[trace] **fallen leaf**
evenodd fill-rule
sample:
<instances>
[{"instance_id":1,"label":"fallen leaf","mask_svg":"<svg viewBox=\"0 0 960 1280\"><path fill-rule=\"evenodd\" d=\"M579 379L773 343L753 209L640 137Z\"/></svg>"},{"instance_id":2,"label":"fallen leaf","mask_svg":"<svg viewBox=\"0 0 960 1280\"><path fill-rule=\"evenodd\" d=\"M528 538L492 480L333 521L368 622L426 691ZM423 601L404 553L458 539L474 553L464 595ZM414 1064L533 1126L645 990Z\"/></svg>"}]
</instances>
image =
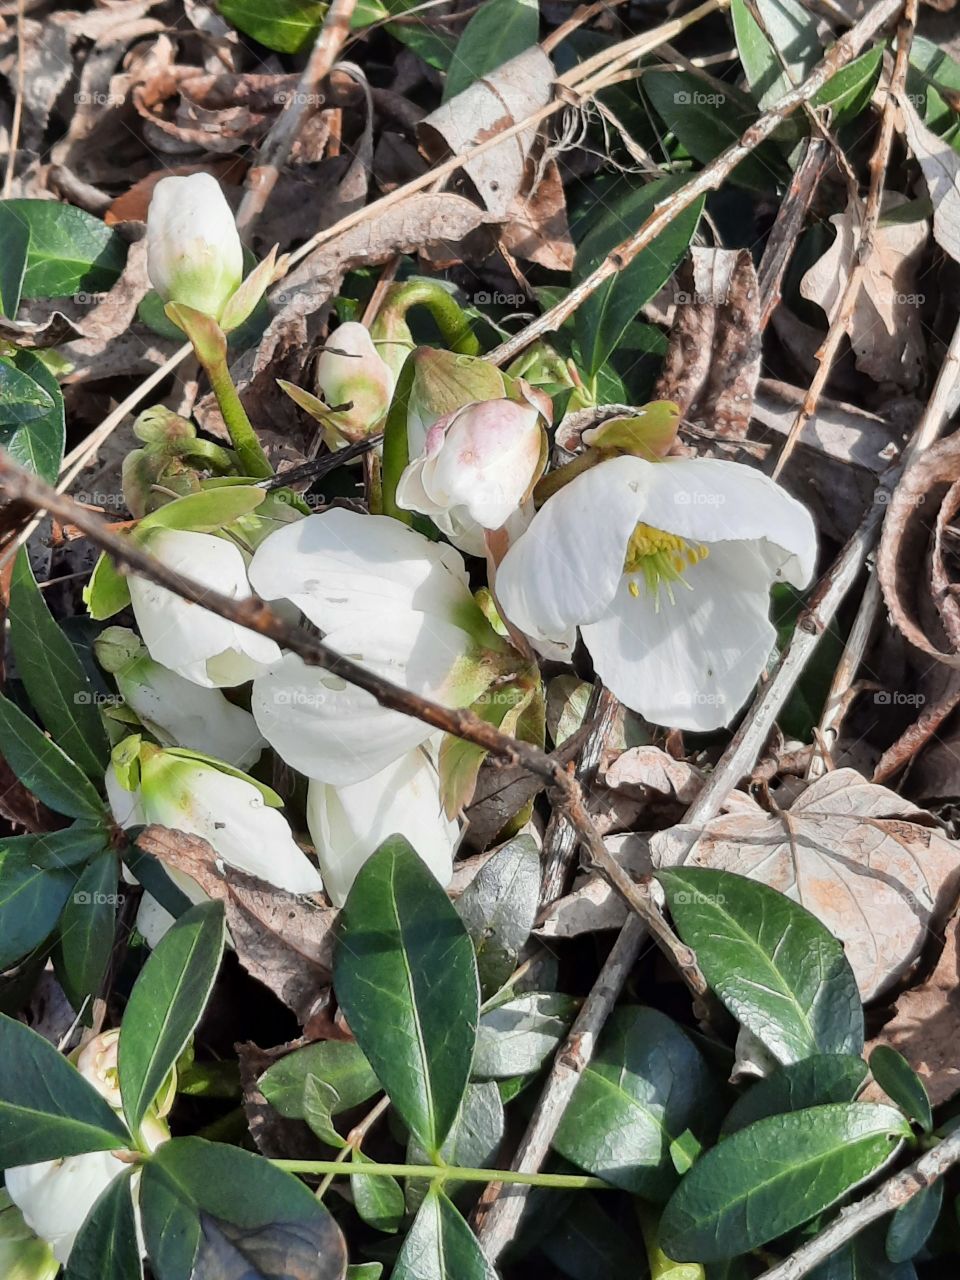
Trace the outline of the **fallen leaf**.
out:
<instances>
[{"instance_id":1,"label":"fallen leaf","mask_svg":"<svg viewBox=\"0 0 960 1280\"><path fill-rule=\"evenodd\" d=\"M858 368L879 383L893 381L907 389L916 386L921 379L925 348L920 307L924 296L918 291L917 270L929 233L924 219L907 222L890 219L890 213L908 203L906 196L888 191L883 200L883 216L875 232L873 248L866 259L861 284L846 328ZM835 214L829 219L838 233L828 251L806 272L800 283L801 296L818 304L831 322L835 318L853 265L862 218L862 207L851 200L842 214Z\"/></svg>"},{"instance_id":2,"label":"fallen leaf","mask_svg":"<svg viewBox=\"0 0 960 1280\"><path fill-rule=\"evenodd\" d=\"M223 902L227 926L242 967L274 993L306 1024L329 984L333 942L332 927L338 912L308 897L292 895L235 870L224 871L210 845L202 839L153 824L145 829L137 842L142 849L195 880L209 897Z\"/></svg>"},{"instance_id":3,"label":"fallen leaf","mask_svg":"<svg viewBox=\"0 0 960 1280\"><path fill-rule=\"evenodd\" d=\"M843 943L864 1000L872 999L902 977L915 961L930 931L939 927L951 907L960 883L960 847L933 827L930 816L884 787L868 782L853 769L839 769L812 783L789 809L771 815L757 805L709 821L704 828L683 824L651 837L651 855L656 866L704 866L752 877L785 894L818 916Z\"/></svg>"},{"instance_id":4,"label":"fallen leaf","mask_svg":"<svg viewBox=\"0 0 960 1280\"><path fill-rule=\"evenodd\" d=\"M608 787L634 793L641 799L672 799L687 805L694 800L703 783L703 775L701 771L685 761L675 759L656 746L638 746L625 751L605 770L604 781Z\"/></svg>"},{"instance_id":5,"label":"fallen leaf","mask_svg":"<svg viewBox=\"0 0 960 1280\"><path fill-rule=\"evenodd\" d=\"M534 262L550 271L571 271L574 263L575 250L568 226L565 194L559 169L555 160L551 158L542 169L529 158L526 165L527 180L510 207L500 238L503 246L513 256Z\"/></svg>"},{"instance_id":6,"label":"fallen leaf","mask_svg":"<svg viewBox=\"0 0 960 1280\"><path fill-rule=\"evenodd\" d=\"M960 261L960 153L926 126L905 91L901 89L894 97L902 114L907 141L921 167L933 208L933 235L940 245L955 261Z\"/></svg>"},{"instance_id":7,"label":"fallen leaf","mask_svg":"<svg viewBox=\"0 0 960 1280\"><path fill-rule=\"evenodd\" d=\"M596 872L579 876L571 892L551 903L539 919L533 933L544 938L571 938L582 934L621 928L627 919L628 910L619 894ZM635 833L605 837L604 845L620 865L634 877L649 873L653 870L648 837Z\"/></svg>"}]
</instances>

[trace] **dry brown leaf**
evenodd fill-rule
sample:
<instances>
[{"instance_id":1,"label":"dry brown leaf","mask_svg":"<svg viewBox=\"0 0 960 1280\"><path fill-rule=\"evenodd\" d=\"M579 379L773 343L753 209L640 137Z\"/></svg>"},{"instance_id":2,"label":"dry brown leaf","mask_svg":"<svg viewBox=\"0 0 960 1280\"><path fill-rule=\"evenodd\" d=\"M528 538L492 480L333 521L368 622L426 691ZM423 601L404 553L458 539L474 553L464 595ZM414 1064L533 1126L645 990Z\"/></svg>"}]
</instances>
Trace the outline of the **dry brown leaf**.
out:
<instances>
[{"instance_id":1,"label":"dry brown leaf","mask_svg":"<svg viewBox=\"0 0 960 1280\"><path fill-rule=\"evenodd\" d=\"M528 180L511 206L506 223L501 233L501 244L513 256L534 262L549 270L572 271L575 250L568 226L565 194L557 162L551 158L540 174L531 159L527 161Z\"/></svg>"},{"instance_id":2,"label":"dry brown leaf","mask_svg":"<svg viewBox=\"0 0 960 1280\"><path fill-rule=\"evenodd\" d=\"M891 381L910 389L920 381L925 350L920 308L924 296L918 292L917 271L928 233L926 220L906 222L882 220L876 230L873 249L866 261L862 281L847 328L857 367L878 383ZM803 275L800 285L801 296L818 304L832 322L839 306L853 265L863 212L852 200L844 212L829 218L837 233L831 248ZM884 196L884 215L907 203L907 197L890 191Z\"/></svg>"},{"instance_id":3,"label":"dry brown leaf","mask_svg":"<svg viewBox=\"0 0 960 1280\"><path fill-rule=\"evenodd\" d=\"M0 339L11 342L24 349L40 349L53 347L84 336L72 320L59 311L55 311L40 323L10 320L0 316Z\"/></svg>"},{"instance_id":4,"label":"dry brown leaf","mask_svg":"<svg viewBox=\"0 0 960 1280\"><path fill-rule=\"evenodd\" d=\"M537 923L534 933L543 938L571 938L586 933L622 928L627 918L627 909L620 895L595 872L578 877L571 893L550 904ZM632 833L606 837L603 844L622 867L634 877L650 873L652 869L648 837Z\"/></svg>"},{"instance_id":5,"label":"dry brown leaf","mask_svg":"<svg viewBox=\"0 0 960 1280\"><path fill-rule=\"evenodd\" d=\"M935 1107L955 1096L960 1090L960 926L955 919L949 927L946 945L934 972L925 982L902 995L898 1001L896 1014L866 1046L866 1056L879 1045L888 1045L901 1053L922 1078L932 1103ZM865 1100L878 1100L883 1096L877 1086L871 1082L863 1096Z\"/></svg>"},{"instance_id":6,"label":"dry brown leaf","mask_svg":"<svg viewBox=\"0 0 960 1280\"><path fill-rule=\"evenodd\" d=\"M955 261L960 261L960 154L946 141L940 138L925 125L904 90L896 94L897 104L902 114L907 140L921 167L933 207L933 235L940 245Z\"/></svg>"},{"instance_id":7,"label":"dry brown leaf","mask_svg":"<svg viewBox=\"0 0 960 1280\"><path fill-rule=\"evenodd\" d=\"M950 580L944 554L945 530L960 503L960 435L954 435L925 451L902 477L891 499L884 524L877 566L884 597L893 622L913 645L950 667L960 667L960 619L956 597L957 585Z\"/></svg>"},{"instance_id":8,"label":"dry brown leaf","mask_svg":"<svg viewBox=\"0 0 960 1280\"><path fill-rule=\"evenodd\" d=\"M242 967L274 993L306 1024L324 996L324 988L329 984L332 960L332 927L338 912L308 897L292 895L235 870L223 871L211 846L202 839L152 824L139 836L138 845L148 853L194 879L211 898L223 902L227 926Z\"/></svg>"},{"instance_id":9,"label":"dry brown leaf","mask_svg":"<svg viewBox=\"0 0 960 1280\"><path fill-rule=\"evenodd\" d=\"M817 915L843 943L864 1000L872 999L904 975L915 961L931 929L936 929L951 909L960 882L960 847L929 825L931 817L886 788L870 783L853 769L840 769L812 783L790 809L771 815L757 805L711 820L705 827L679 826L651 837L651 856L657 866L704 866L748 876L773 887Z\"/></svg>"},{"instance_id":10,"label":"dry brown leaf","mask_svg":"<svg viewBox=\"0 0 960 1280\"><path fill-rule=\"evenodd\" d=\"M656 746L638 746L625 751L605 770L604 782L609 787L635 793L641 799L651 798L676 800L686 805L692 803L699 791L703 781L703 773L685 761L675 759Z\"/></svg>"},{"instance_id":11,"label":"dry brown leaf","mask_svg":"<svg viewBox=\"0 0 960 1280\"><path fill-rule=\"evenodd\" d=\"M760 368L760 299L755 269L749 251L694 248L678 279L679 289L674 293L675 309L664 366L654 392L654 398L675 401L686 419L702 422L710 432L728 439L742 439L747 435Z\"/></svg>"}]
</instances>

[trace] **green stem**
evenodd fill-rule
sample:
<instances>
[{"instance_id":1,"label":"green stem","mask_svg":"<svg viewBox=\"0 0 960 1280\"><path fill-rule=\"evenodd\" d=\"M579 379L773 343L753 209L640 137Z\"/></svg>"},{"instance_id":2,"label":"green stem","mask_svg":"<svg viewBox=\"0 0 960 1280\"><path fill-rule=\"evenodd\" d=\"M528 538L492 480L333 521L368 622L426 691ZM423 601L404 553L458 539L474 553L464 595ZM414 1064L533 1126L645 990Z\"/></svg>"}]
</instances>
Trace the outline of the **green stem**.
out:
<instances>
[{"instance_id":1,"label":"green stem","mask_svg":"<svg viewBox=\"0 0 960 1280\"><path fill-rule=\"evenodd\" d=\"M410 1177L442 1182L446 1181L518 1184L567 1189L616 1189L602 1179L586 1175L549 1174L448 1166L366 1163L354 1166L336 1160L318 1161L287 1159L274 1159L269 1161L279 1168L292 1173L327 1175Z\"/></svg>"},{"instance_id":2,"label":"green stem","mask_svg":"<svg viewBox=\"0 0 960 1280\"><path fill-rule=\"evenodd\" d=\"M203 362L243 473L249 477L262 478L271 476L275 473L262 448L233 383L225 356L209 363Z\"/></svg>"},{"instance_id":3,"label":"green stem","mask_svg":"<svg viewBox=\"0 0 960 1280\"><path fill-rule=\"evenodd\" d=\"M412 306L423 306L428 310L436 323L445 344L455 353L470 356L478 356L481 352L481 345L471 327L471 321L448 291L440 285L427 280L416 280L398 286L392 292L382 311L403 317Z\"/></svg>"}]
</instances>

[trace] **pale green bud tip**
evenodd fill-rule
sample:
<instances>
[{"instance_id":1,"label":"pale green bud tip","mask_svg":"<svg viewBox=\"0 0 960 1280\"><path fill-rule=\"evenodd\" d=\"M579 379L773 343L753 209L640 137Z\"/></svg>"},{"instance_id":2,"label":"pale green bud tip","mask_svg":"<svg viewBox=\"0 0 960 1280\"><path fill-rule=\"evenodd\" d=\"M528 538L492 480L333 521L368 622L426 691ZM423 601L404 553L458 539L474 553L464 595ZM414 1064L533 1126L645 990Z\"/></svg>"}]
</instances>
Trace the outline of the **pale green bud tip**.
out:
<instances>
[{"instance_id":1,"label":"pale green bud tip","mask_svg":"<svg viewBox=\"0 0 960 1280\"><path fill-rule=\"evenodd\" d=\"M185 305L218 319L230 298L240 285L243 272L243 252L233 215L216 180L209 174L164 178L154 187L147 219L148 270L151 282L164 301Z\"/></svg>"},{"instance_id":2,"label":"pale green bud tip","mask_svg":"<svg viewBox=\"0 0 960 1280\"><path fill-rule=\"evenodd\" d=\"M6 1190L0 1190L0 1274L7 1280L53 1280L60 1270L60 1265L47 1243L37 1237L26 1223L20 1210L13 1202Z\"/></svg>"},{"instance_id":3,"label":"pale green bud tip","mask_svg":"<svg viewBox=\"0 0 960 1280\"><path fill-rule=\"evenodd\" d=\"M94 649L97 660L102 669L110 673L116 673L123 670L135 659L145 653L144 646L132 630L118 626L106 628L94 642Z\"/></svg>"}]
</instances>

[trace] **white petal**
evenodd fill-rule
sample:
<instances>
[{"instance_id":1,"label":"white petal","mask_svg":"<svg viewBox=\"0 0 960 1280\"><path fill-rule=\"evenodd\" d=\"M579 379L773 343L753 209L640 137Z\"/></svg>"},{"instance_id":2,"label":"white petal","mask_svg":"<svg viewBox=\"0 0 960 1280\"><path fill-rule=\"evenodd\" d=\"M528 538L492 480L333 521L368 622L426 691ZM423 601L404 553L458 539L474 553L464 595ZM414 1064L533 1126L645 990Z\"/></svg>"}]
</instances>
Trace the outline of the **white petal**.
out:
<instances>
[{"instance_id":1,"label":"white petal","mask_svg":"<svg viewBox=\"0 0 960 1280\"><path fill-rule=\"evenodd\" d=\"M293 839L288 823L277 810L267 807L260 791L253 784L192 760L168 756L161 751L143 764L141 792L146 820L205 838L226 865L261 879L285 891L296 894L317 892L323 886L318 872Z\"/></svg>"},{"instance_id":2,"label":"white petal","mask_svg":"<svg viewBox=\"0 0 960 1280\"><path fill-rule=\"evenodd\" d=\"M361 866L387 837L400 834L407 839L441 884L447 886L452 876L453 856L459 836L458 824L445 817L439 795L439 782L435 762L425 748L419 748L363 782L340 788L312 780L308 789L307 822L316 847L327 892L335 906L342 906Z\"/></svg>"},{"instance_id":3,"label":"white petal","mask_svg":"<svg viewBox=\"0 0 960 1280\"><path fill-rule=\"evenodd\" d=\"M210 687L241 683L280 658L280 650L273 640L241 627L183 599L136 574L129 579L132 605L145 644L153 659L195 683ZM245 564L238 547L224 539L190 531L160 529L149 535L146 548L171 568L238 600L251 596Z\"/></svg>"},{"instance_id":4,"label":"white petal","mask_svg":"<svg viewBox=\"0 0 960 1280\"><path fill-rule=\"evenodd\" d=\"M572 627L601 618L620 584L627 544L637 522L642 495L632 483L632 471L624 476L621 464L635 461L623 458L602 463L581 474L548 500L537 514L526 532L511 546L496 572L496 594L503 611L511 622L534 639L560 643Z\"/></svg>"},{"instance_id":5,"label":"white petal","mask_svg":"<svg viewBox=\"0 0 960 1280\"><path fill-rule=\"evenodd\" d=\"M7 1169L4 1175L6 1190L35 1234L49 1243L58 1261L65 1265L81 1226L101 1193L131 1166L107 1152L90 1152L61 1159Z\"/></svg>"},{"instance_id":6,"label":"white petal","mask_svg":"<svg viewBox=\"0 0 960 1280\"><path fill-rule=\"evenodd\" d=\"M147 219L148 270L151 283L165 301L174 300L216 316L241 282L243 267L243 250L233 216L218 182L210 174L200 174L164 178L153 188Z\"/></svg>"},{"instance_id":7,"label":"white petal","mask_svg":"<svg viewBox=\"0 0 960 1280\"><path fill-rule=\"evenodd\" d=\"M105 774L105 789L113 817L119 826L125 829L145 825L146 821L143 811L139 790L131 792L124 788L118 779L112 764L109 764Z\"/></svg>"},{"instance_id":8,"label":"white petal","mask_svg":"<svg viewBox=\"0 0 960 1280\"><path fill-rule=\"evenodd\" d=\"M141 898L136 919L136 927L151 949L154 949L162 938L176 922L174 916L169 912L149 893L145 892ZM208 895L192 878L175 868L165 864L164 871L193 904L197 904L209 900Z\"/></svg>"},{"instance_id":9,"label":"white petal","mask_svg":"<svg viewBox=\"0 0 960 1280\"><path fill-rule=\"evenodd\" d=\"M284 597L293 601L313 623L328 632L357 617L381 619L385 612L411 609L448 617L470 599L463 559L453 548L432 541L387 516L371 516L336 508L281 528L261 544L250 566L250 581L261 596L271 600Z\"/></svg>"},{"instance_id":10,"label":"white petal","mask_svg":"<svg viewBox=\"0 0 960 1280\"><path fill-rule=\"evenodd\" d=\"M625 578L607 617L581 630L600 678L624 704L655 723L693 731L707 731L728 724L748 697L766 663L775 641L775 630L768 620L769 578L764 561L749 543L712 546L709 557L686 574L692 590L674 583L674 605L662 591L659 612L645 589L634 599Z\"/></svg>"}]
</instances>

